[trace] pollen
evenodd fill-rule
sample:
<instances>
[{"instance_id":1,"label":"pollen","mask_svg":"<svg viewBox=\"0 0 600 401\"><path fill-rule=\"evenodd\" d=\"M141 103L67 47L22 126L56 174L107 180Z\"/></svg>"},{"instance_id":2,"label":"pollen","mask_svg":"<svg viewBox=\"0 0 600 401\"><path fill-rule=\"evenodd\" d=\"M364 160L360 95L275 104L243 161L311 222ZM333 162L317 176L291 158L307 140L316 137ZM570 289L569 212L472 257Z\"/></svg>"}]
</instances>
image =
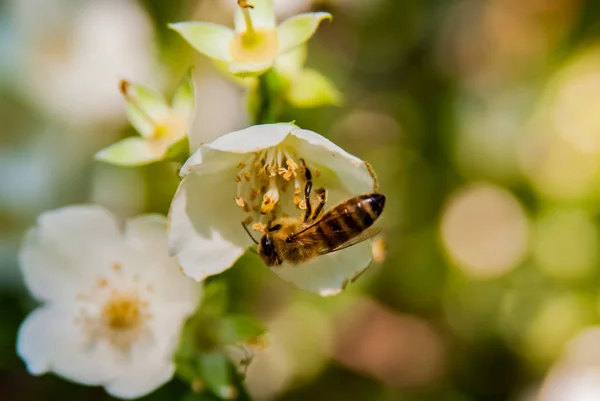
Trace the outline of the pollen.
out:
<instances>
[{"instance_id":1,"label":"pollen","mask_svg":"<svg viewBox=\"0 0 600 401\"><path fill-rule=\"evenodd\" d=\"M252 225L252 229L257 231L264 232L267 230L267 226L265 224L261 223L256 223Z\"/></svg>"},{"instance_id":2,"label":"pollen","mask_svg":"<svg viewBox=\"0 0 600 401\"><path fill-rule=\"evenodd\" d=\"M243 198L239 196L235 198L235 200L236 204L241 208L245 208L245 202Z\"/></svg>"},{"instance_id":3,"label":"pollen","mask_svg":"<svg viewBox=\"0 0 600 401\"><path fill-rule=\"evenodd\" d=\"M266 194L263 197L263 201L261 205L261 209L260 210L263 215L268 213L272 211L274 208L276 204L276 200L272 197Z\"/></svg>"},{"instance_id":4,"label":"pollen","mask_svg":"<svg viewBox=\"0 0 600 401\"><path fill-rule=\"evenodd\" d=\"M102 313L102 318L105 324L111 329L118 330L131 329L139 326L143 317L142 314L140 299L136 297L116 295L118 296L110 298L103 308Z\"/></svg>"},{"instance_id":5,"label":"pollen","mask_svg":"<svg viewBox=\"0 0 600 401\"><path fill-rule=\"evenodd\" d=\"M300 173L302 169L299 163L299 159L293 149L276 146L251 154L248 159L237 164L237 171L234 177L237 184L237 191L235 199L236 205L252 217L254 221L266 222L262 216L269 215L269 218L277 217L281 210L282 198L289 196L282 205L287 205L293 203L298 208L302 201L301 193L305 183L304 175ZM293 181L294 190L286 193L285 189L291 186Z\"/></svg>"}]
</instances>

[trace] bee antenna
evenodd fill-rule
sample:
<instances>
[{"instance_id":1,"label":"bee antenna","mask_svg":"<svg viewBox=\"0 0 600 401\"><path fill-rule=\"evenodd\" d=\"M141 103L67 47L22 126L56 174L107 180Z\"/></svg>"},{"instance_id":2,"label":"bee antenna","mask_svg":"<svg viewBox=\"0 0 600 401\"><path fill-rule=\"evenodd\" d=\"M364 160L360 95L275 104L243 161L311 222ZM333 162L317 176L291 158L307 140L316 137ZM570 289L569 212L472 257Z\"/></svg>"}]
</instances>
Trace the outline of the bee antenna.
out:
<instances>
[{"instance_id":1,"label":"bee antenna","mask_svg":"<svg viewBox=\"0 0 600 401\"><path fill-rule=\"evenodd\" d=\"M252 235L243 221L242 223L241 223L244 229L253 242L257 245L259 244L258 242Z\"/></svg>"}]
</instances>

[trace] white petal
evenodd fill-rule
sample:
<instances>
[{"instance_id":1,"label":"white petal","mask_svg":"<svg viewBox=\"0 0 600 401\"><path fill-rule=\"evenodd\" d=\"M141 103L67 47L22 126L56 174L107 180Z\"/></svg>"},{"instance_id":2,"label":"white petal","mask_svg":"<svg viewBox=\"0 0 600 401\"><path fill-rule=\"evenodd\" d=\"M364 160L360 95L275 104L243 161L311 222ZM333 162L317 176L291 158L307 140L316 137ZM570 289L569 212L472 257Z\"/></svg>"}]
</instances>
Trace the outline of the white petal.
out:
<instances>
[{"instance_id":1,"label":"white petal","mask_svg":"<svg viewBox=\"0 0 600 401\"><path fill-rule=\"evenodd\" d=\"M294 80L297 74L300 74L307 58L307 45L297 47L292 51L290 51L277 57L275 65L275 69L279 75L290 81Z\"/></svg>"},{"instance_id":2,"label":"white petal","mask_svg":"<svg viewBox=\"0 0 600 401\"><path fill-rule=\"evenodd\" d=\"M128 137L105 148L99 151L95 155L95 159L114 165L131 167L145 165L162 160L168 147L168 142L163 144L145 139L141 137Z\"/></svg>"},{"instance_id":3,"label":"white petal","mask_svg":"<svg viewBox=\"0 0 600 401\"><path fill-rule=\"evenodd\" d=\"M115 397L123 399L132 399L144 396L152 392L165 384L171 380L175 371L175 367L173 363L168 361L163 361L159 364L150 364L142 365L131 375L122 376L115 380L108 383L105 387L107 393Z\"/></svg>"},{"instance_id":4,"label":"white petal","mask_svg":"<svg viewBox=\"0 0 600 401\"><path fill-rule=\"evenodd\" d=\"M151 312L152 316L149 328L152 335L152 342L145 347L139 347L134 350L130 363L126 369L122 369L119 376L109 382L105 387L108 393L119 398L137 398L152 392L170 380L174 373L175 367L172 361L174 352L177 346L181 329L191 310L185 304L172 302L161 304L152 308Z\"/></svg>"},{"instance_id":5,"label":"white petal","mask_svg":"<svg viewBox=\"0 0 600 401\"><path fill-rule=\"evenodd\" d=\"M232 168L213 174L200 174L194 171L184 177L173 200L169 214L169 247L172 255L176 255L185 274L199 281L210 275L217 274L229 268L243 253L250 243L241 225L244 215L234 202L236 186L235 177L237 170L233 165Z\"/></svg>"},{"instance_id":6,"label":"white petal","mask_svg":"<svg viewBox=\"0 0 600 401\"><path fill-rule=\"evenodd\" d=\"M250 14L252 21L253 27L258 30L261 29L275 28L276 23L273 0L249 0L247 2L255 7L249 9ZM246 32L246 27L245 20L240 7L237 7L234 20L236 32Z\"/></svg>"},{"instance_id":7,"label":"white petal","mask_svg":"<svg viewBox=\"0 0 600 401\"><path fill-rule=\"evenodd\" d=\"M153 289L152 296L161 302L176 302L180 305L185 307L189 314L198 304L200 298L202 286L180 272L176 258L169 256L167 244L167 225L165 216L156 214L140 216L127 221L125 232L126 240L130 251L131 263L126 265L131 270L136 270L141 273L146 281L152 284Z\"/></svg>"},{"instance_id":8,"label":"white petal","mask_svg":"<svg viewBox=\"0 0 600 401\"><path fill-rule=\"evenodd\" d=\"M275 146L282 142L290 132L297 128L295 125L288 123L278 123L274 124L255 125L245 129L229 133L218 138L212 142L203 146L209 149L237 153L252 153L270 147Z\"/></svg>"},{"instance_id":9,"label":"white petal","mask_svg":"<svg viewBox=\"0 0 600 401\"><path fill-rule=\"evenodd\" d=\"M321 21L332 18L331 14L324 12L318 12L316 13L306 13L297 15L290 18L285 21L277 27L280 49L280 53L284 53L304 43L313 36Z\"/></svg>"},{"instance_id":10,"label":"white petal","mask_svg":"<svg viewBox=\"0 0 600 401\"><path fill-rule=\"evenodd\" d=\"M172 105L174 111L187 123L188 131L192 124L194 116L195 106L195 87L193 77L193 69L190 69L177 88L173 98Z\"/></svg>"},{"instance_id":11,"label":"white petal","mask_svg":"<svg viewBox=\"0 0 600 401\"><path fill-rule=\"evenodd\" d=\"M163 96L158 92L148 87L126 81L122 81L121 86L121 90L125 97L127 106L127 114L130 122L137 131L144 137L149 138L153 136L155 132L155 123L164 119L170 112L170 108Z\"/></svg>"},{"instance_id":12,"label":"white petal","mask_svg":"<svg viewBox=\"0 0 600 401\"><path fill-rule=\"evenodd\" d=\"M69 380L89 385L99 385L119 375L114 366L114 360L111 359L112 353L108 351L105 343L99 343L94 347L90 347L81 327L76 323L77 311L72 304L60 304L38 308L27 317L20 327L17 342L17 353L25 361L28 371L33 374L38 375L51 371Z\"/></svg>"},{"instance_id":13,"label":"white petal","mask_svg":"<svg viewBox=\"0 0 600 401\"><path fill-rule=\"evenodd\" d=\"M325 296L334 295L341 291L362 272L367 268L371 260L370 241L366 241L340 251L321 256L301 265L292 265L286 264L272 269L274 272L287 281L291 282L300 288Z\"/></svg>"},{"instance_id":14,"label":"white petal","mask_svg":"<svg viewBox=\"0 0 600 401\"><path fill-rule=\"evenodd\" d=\"M229 64L229 72L235 75L242 78L247 78L257 76L265 72L271 68L275 61L274 59L259 63L237 63L233 62Z\"/></svg>"},{"instance_id":15,"label":"white petal","mask_svg":"<svg viewBox=\"0 0 600 401\"><path fill-rule=\"evenodd\" d=\"M36 299L46 301L51 300L72 299L75 294L90 285L97 277L98 272L104 271L119 259L122 236L112 215L100 206L71 206L44 213L38 218L38 226L27 233L20 251L20 265L28 288Z\"/></svg>"},{"instance_id":16,"label":"white petal","mask_svg":"<svg viewBox=\"0 0 600 401\"><path fill-rule=\"evenodd\" d=\"M355 195L373 192L373 188L374 182L365 164L365 162L352 155L322 136L312 131L301 129L295 129L291 134L299 139L295 145L297 153L306 158L308 165L312 164L321 165L320 169L325 173L329 172L334 174L339 178L339 182L350 194Z\"/></svg>"},{"instance_id":17,"label":"white petal","mask_svg":"<svg viewBox=\"0 0 600 401\"><path fill-rule=\"evenodd\" d=\"M292 82L287 92L287 99L295 108L303 108L320 107L332 105L339 105L341 102L342 95L332 82L325 76L319 72L309 68L305 68L296 74L296 78Z\"/></svg>"},{"instance_id":18,"label":"white petal","mask_svg":"<svg viewBox=\"0 0 600 401\"><path fill-rule=\"evenodd\" d=\"M213 59L224 61L231 61L230 45L234 38L235 32L227 27L217 24L201 22L183 22L179 23L169 24L170 28L176 31L198 51Z\"/></svg>"}]
</instances>

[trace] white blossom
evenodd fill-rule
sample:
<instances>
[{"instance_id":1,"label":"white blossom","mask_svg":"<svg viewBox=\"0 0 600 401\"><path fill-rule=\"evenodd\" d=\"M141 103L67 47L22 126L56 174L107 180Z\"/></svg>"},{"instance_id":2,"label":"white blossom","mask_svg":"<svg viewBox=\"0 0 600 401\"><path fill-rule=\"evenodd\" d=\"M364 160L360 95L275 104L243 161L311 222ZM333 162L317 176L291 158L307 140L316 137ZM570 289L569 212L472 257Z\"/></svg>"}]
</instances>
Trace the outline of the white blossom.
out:
<instances>
[{"instance_id":1,"label":"white blossom","mask_svg":"<svg viewBox=\"0 0 600 401\"><path fill-rule=\"evenodd\" d=\"M324 187L328 192L327 208L353 196L374 192L374 175L366 163L345 151L317 133L289 124L280 123L255 126L228 134L200 147L190 158L180 171L183 179L173 200L169 216L169 245L171 253L176 255L185 274L199 281L229 268L253 244L242 226L242 222L261 232L273 216L302 216L306 207L303 196L305 181L301 166L303 159L313 176L313 188ZM339 251L318 257L300 265L283 264L272 269L278 275L304 289L326 295L338 293L367 267L371 260L370 243L366 241Z\"/></svg>"},{"instance_id":2,"label":"white blossom","mask_svg":"<svg viewBox=\"0 0 600 401\"><path fill-rule=\"evenodd\" d=\"M34 297L43 304L25 319L18 333L17 350L31 374L37 375L52 372L64 378L83 384L104 386L108 393L118 398L134 398L147 394L170 380L174 372L172 358L182 325L199 301L201 286L181 274L174 259L168 255L166 243L166 223L164 217L157 215L147 215L128 220L122 233L113 216L103 208L96 206L72 206L44 213L39 217L37 226L26 234L20 254L20 264L27 286Z\"/></svg>"},{"instance_id":3,"label":"white blossom","mask_svg":"<svg viewBox=\"0 0 600 401\"><path fill-rule=\"evenodd\" d=\"M175 30L197 50L214 60L226 62L231 73L241 76L253 76L263 73L272 67L277 57L300 46L313 36L321 21L332 18L330 14L325 12L307 13L298 14L277 25L275 15L273 0L239 0L234 20L235 29L216 24L204 22L183 22L170 24L171 28Z\"/></svg>"}]
</instances>

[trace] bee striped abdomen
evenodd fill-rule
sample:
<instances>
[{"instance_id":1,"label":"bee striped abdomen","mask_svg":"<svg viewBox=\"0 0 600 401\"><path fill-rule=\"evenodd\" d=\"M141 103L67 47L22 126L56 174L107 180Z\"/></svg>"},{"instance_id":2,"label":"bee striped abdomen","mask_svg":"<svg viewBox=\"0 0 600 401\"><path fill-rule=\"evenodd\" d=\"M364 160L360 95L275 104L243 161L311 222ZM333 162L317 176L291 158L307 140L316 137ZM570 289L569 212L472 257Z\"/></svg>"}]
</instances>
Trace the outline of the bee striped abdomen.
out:
<instances>
[{"instance_id":1,"label":"bee striped abdomen","mask_svg":"<svg viewBox=\"0 0 600 401\"><path fill-rule=\"evenodd\" d=\"M380 194L369 194L355 197L337 205L330 210L326 214L317 225L317 232L321 235L328 246L333 247L340 245L351 239L370 227L381 214L385 203L385 196Z\"/></svg>"}]
</instances>

